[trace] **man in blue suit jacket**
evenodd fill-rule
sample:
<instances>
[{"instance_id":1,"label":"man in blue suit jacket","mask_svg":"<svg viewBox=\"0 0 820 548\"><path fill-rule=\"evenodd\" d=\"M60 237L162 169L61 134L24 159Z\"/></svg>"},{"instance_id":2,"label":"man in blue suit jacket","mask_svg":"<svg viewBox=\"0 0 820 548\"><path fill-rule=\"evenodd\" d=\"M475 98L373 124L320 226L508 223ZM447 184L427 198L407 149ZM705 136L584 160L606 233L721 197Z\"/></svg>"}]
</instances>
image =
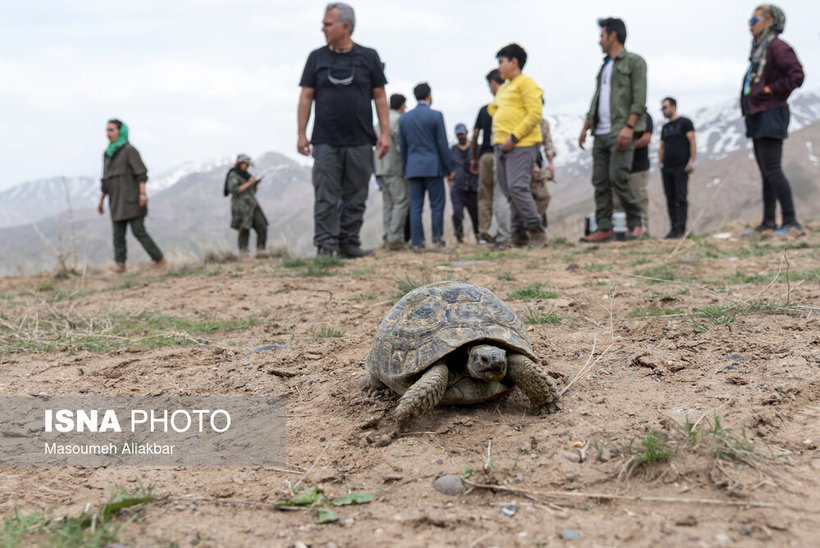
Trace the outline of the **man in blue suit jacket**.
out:
<instances>
[{"instance_id":1,"label":"man in blue suit jacket","mask_svg":"<svg viewBox=\"0 0 820 548\"><path fill-rule=\"evenodd\" d=\"M414 89L414 95L419 103L416 108L402 115L399 121L399 145L405 177L409 182L410 206L410 230L413 249L417 251L423 249L425 240L422 222L422 215L425 191L429 197L432 221L433 243L437 248L444 248L443 231L445 196L444 177L450 175L453 171L443 116L440 112L431 109L432 98L430 86L426 83L420 83Z\"/></svg>"}]
</instances>

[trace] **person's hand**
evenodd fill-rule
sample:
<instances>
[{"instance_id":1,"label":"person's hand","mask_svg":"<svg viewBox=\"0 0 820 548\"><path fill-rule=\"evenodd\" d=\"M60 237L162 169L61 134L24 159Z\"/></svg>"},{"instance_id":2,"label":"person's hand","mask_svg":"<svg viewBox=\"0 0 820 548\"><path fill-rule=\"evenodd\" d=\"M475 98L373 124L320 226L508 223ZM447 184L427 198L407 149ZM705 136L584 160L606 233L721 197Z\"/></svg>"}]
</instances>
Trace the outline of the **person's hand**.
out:
<instances>
[{"instance_id":1,"label":"person's hand","mask_svg":"<svg viewBox=\"0 0 820 548\"><path fill-rule=\"evenodd\" d=\"M387 153L390 147L390 138L389 134L383 133L379 137L376 144L376 152L379 159L383 158Z\"/></svg>"},{"instance_id":2,"label":"person's hand","mask_svg":"<svg viewBox=\"0 0 820 548\"><path fill-rule=\"evenodd\" d=\"M583 129L579 137L578 141L578 145L581 150L585 150L584 144L586 139L587 131L586 129Z\"/></svg>"},{"instance_id":3,"label":"person's hand","mask_svg":"<svg viewBox=\"0 0 820 548\"><path fill-rule=\"evenodd\" d=\"M617 146L618 150L623 151L627 150L631 144L633 139L634 134L634 130L628 127L629 126L624 126L618 134L617 139Z\"/></svg>"},{"instance_id":4,"label":"person's hand","mask_svg":"<svg viewBox=\"0 0 820 548\"><path fill-rule=\"evenodd\" d=\"M471 160L470 164L469 169L470 172L477 175L479 172L479 164L478 160Z\"/></svg>"},{"instance_id":5,"label":"person's hand","mask_svg":"<svg viewBox=\"0 0 820 548\"><path fill-rule=\"evenodd\" d=\"M311 152L311 144L305 135L299 135L297 142L297 152L305 156L309 156Z\"/></svg>"},{"instance_id":6,"label":"person's hand","mask_svg":"<svg viewBox=\"0 0 820 548\"><path fill-rule=\"evenodd\" d=\"M508 136L505 140L501 146L501 150L504 152L508 152L512 150L515 146L515 144L511 136Z\"/></svg>"},{"instance_id":7,"label":"person's hand","mask_svg":"<svg viewBox=\"0 0 820 548\"><path fill-rule=\"evenodd\" d=\"M146 194L142 192L139 196L139 203L140 207L144 207L147 206L148 202L148 198Z\"/></svg>"},{"instance_id":8,"label":"person's hand","mask_svg":"<svg viewBox=\"0 0 820 548\"><path fill-rule=\"evenodd\" d=\"M685 168L685 171L690 174L694 172L695 169L694 164L694 160L690 159L687 164Z\"/></svg>"},{"instance_id":9,"label":"person's hand","mask_svg":"<svg viewBox=\"0 0 820 548\"><path fill-rule=\"evenodd\" d=\"M555 178L555 172L553 163L550 160L550 163L545 167L545 171L547 171L549 176L549 180L554 180Z\"/></svg>"},{"instance_id":10,"label":"person's hand","mask_svg":"<svg viewBox=\"0 0 820 548\"><path fill-rule=\"evenodd\" d=\"M98 204L97 210L100 215L104 214L104 199L103 200L102 198Z\"/></svg>"},{"instance_id":11,"label":"person's hand","mask_svg":"<svg viewBox=\"0 0 820 548\"><path fill-rule=\"evenodd\" d=\"M448 182L452 184L452 183L454 180L454 171L446 176Z\"/></svg>"}]
</instances>

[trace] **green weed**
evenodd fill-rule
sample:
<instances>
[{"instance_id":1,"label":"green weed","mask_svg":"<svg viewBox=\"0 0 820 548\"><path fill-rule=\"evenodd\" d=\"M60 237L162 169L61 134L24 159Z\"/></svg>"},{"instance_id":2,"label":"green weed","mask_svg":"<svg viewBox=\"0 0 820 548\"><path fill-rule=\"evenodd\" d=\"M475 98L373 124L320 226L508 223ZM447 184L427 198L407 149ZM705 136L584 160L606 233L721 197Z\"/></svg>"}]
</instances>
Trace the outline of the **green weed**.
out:
<instances>
[{"instance_id":1,"label":"green weed","mask_svg":"<svg viewBox=\"0 0 820 548\"><path fill-rule=\"evenodd\" d=\"M344 332L328 326L323 326L317 330L313 332L314 337L318 339L323 338L340 338L344 337Z\"/></svg>"},{"instance_id":2,"label":"green weed","mask_svg":"<svg viewBox=\"0 0 820 548\"><path fill-rule=\"evenodd\" d=\"M673 269L667 265L660 265L638 270L634 273L637 275L649 278L648 283L662 283L665 281L670 281L675 280L675 273Z\"/></svg>"},{"instance_id":3,"label":"green weed","mask_svg":"<svg viewBox=\"0 0 820 548\"><path fill-rule=\"evenodd\" d=\"M498 277L499 280L510 281L515 281L516 279L512 274L508 272L501 273Z\"/></svg>"},{"instance_id":4,"label":"green weed","mask_svg":"<svg viewBox=\"0 0 820 548\"><path fill-rule=\"evenodd\" d=\"M296 270L296 275L304 277L320 277L333 275L332 268L337 268L345 265L344 261L338 256L330 257L300 258L292 258L283 260L281 264L284 268Z\"/></svg>"},{"instance_id":5,"label":"green weed","mask_svg":"<svg viewBox=\"0 0 820 548\"><path fill-rule=\"evenodd\" d=\"M659 317L676 316L682 314L682 311L678 309L662 309L651 307L649 308L637 307L628 313L628 317L633 318L638 318L642 319L650 317Z\"/></svg>"},{"instance_id":6,"label":"green weed","mask_svg":"<svg viewBox=\"0 0 820 548\"><path fill-rule=\"evenodd\" d=\"M659 462L667 462L670 457L677 457L677 449L669 444L668 440L656 430L651 430L643 436L635 436L630 442L627 448L633 454L635 461L640 465L648 465ZM636 445L636 441L641 443L640 447Z\"/></svg>"},{"instance_id":7,"label":"green weed","mask_svg":"<svg viewBox=\"0 0 820 548\"><path fill-rule=\"evenodd\" d=\"M584 270L592 272L603 271L607 271L612 270L613 266L608 264L590 264L584 266Z\"/></svg>"},{"instance_id":8,"label":"green weed","mask_svg":"<svg viewBox=\"0 0 820 548\"><path fill-rule=\"evenodd\" d=\"M508 299L519 300L523 300L546 299L557 298L558 294L556 292L544 289L542 284L531 284L531 285L514 290L507 295Z\"/></svg>"},{"instance_id":9,"label":"green weed","mask_svg":"<svg viewBox=\"0 0 820 548\"><path fill-rule=\"evenodd\" d=\"M410 276L401 277L396 279L397 290L394 296L394 300L398 301L408 293L413 290L433 282L433 281L426 273L422 272L418 278Z\"/></svg>"},{"instance_id":10,"label":"green weed","mask_svg":"<svg viewBox=\"0 0 820 548\"><path fill-rule=\"evenodd\" d=\"M546 324L553 325L559 324L563 319L562 317L551 312L549 313L543 313L535 308L529 307L525 309L524 319L525 323L532 325L542 325Z\"/></svg>"}]
</instances>

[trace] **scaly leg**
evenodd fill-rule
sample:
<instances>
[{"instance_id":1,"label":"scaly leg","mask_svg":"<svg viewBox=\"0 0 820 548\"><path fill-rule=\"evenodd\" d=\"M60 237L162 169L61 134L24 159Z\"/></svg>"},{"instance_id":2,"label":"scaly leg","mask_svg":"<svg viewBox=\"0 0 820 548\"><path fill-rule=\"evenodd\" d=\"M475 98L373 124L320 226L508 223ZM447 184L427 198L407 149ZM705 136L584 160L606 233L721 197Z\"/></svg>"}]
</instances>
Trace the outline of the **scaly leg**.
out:
<instances>
[{"instance_id":1,"label":"scaly leg","mask_svg":"<svg viewBox=\"0 0 820 548\"><path fill-rule=\"evenodd\" d=\"M539 414L551 414L562 408L560 401L560 394L554 381L544 369L523 354L510 353L507 357L507 374L515 383L530 399L535 412Z\"/></svg>"},{"instance_id":2,"label":"scaly leg","mask_svg":"<svg viewBox=\"0 0 820 548\"><path fill-rule=\"evenodd\" d=\"M431 366L404 394L394 412L394 416L401 427L413 418L429 411L440 402L446 390L449 373L448 368L442 361Z\"/></svg>"}]
</instances>

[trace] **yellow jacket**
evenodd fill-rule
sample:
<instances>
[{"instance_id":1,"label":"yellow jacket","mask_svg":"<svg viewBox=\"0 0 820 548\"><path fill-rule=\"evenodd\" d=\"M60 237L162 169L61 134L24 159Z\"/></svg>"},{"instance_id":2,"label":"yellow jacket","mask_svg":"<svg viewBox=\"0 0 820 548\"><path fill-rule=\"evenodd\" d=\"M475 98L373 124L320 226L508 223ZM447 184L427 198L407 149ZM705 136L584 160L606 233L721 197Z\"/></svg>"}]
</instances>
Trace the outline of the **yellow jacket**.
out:
<instances>
[{"instance_id":1,"label":"yellow jacket","mask_svg":"<svg viewBox=\"0 0 820 548\"><path fill-rule=\"evenodd\" d=\"M540 144L542 138L539 125L542 115L542 101L543 91L532 78L521 73L515 78L503 84L498 90L492 102L488 106L488 112L493 120L494 143L502 144L511 133L518 139L516 146L530 146Z\"/></svg>"}]
</instances>

